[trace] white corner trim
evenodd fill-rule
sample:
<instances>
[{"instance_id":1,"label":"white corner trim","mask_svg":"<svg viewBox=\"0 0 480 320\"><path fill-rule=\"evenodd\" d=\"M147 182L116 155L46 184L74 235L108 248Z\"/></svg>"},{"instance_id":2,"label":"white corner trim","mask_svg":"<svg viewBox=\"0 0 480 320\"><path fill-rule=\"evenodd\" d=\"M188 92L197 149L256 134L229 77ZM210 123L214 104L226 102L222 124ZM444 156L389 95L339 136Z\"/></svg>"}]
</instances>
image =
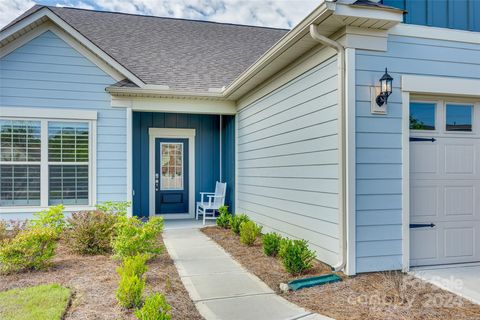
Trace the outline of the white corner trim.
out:
<instances>
[{"instance_id":1,"label":"white corner trim","mask_svg":"<svg viewBox=\"0 0 480 320\"><path fill-rule=\"evenodd\" d=\"M345 131L347 143L345 164L346 168L346 219L347 254L346 275L356 275L356 141L356 78L355 74L356 70L355 64L356 54L355 49L347 48L345 54L346 79L345 92L346 96L345 115L346 122Z\"/></svg>"},{"instance_id":2,"label":"white corner trim","mask_svg":"<svg viewBox=\"0 0 480 320\"><path fill-rule=\"evenodd\" d=\"M1 117L24 118L31 118L54 119L79 120L97 120L97 111L90 110L76 109L45 108L35 108L13 107L2 106L0 114Z\"/></svg>"},{"instance_id":3,"label":"white corner trim","mask_svg":"<svg viewBox=\"0 0 480 320\"><path fill-rule=\"evenodd\" d=\"M410 135L409 122L409 115L410 93L404 91L402 94L402 164L402 254L402 271L408 272L410 267L410 230L409 226L410 216L410 188L409 179L410 175L409 162L409 139Z\"/></svg>"},{"instance_id":4,"label":"white corner trim","mask_svg":"<svg viewBox=\"0 0 480 320\"><path fill-rule=\"evenodd\" d=\"M430 94L452 95L456 96L460 95L467 96L480 96L480 79L471 79L447 77L424 76L412 75L403 75L401 78L401 89L405 92L410 92Z\"/></svg>"},{"instance_id":5,"label":"white corner trim","mask_svg":"<svg viewBox=\"0 0 480 320\"><path fill-rule=\"evenodd\" d=\"M451 41L469 43L480 44L480 32L469 31L463 30L458 30L446 28L433 27L401 23L389 30L389 34L394 35L439 40Z\"/></svg>"},{"instance_id":6,"label":"white corner trim","mask_svg":"<svg viewBox=\"0 0 480 320\"><path fill-rule=\"evenodd\" d=\"M189 210L188 214L176 214L171 218L178 218L182 219L187 218L192 220L195 216L195 140L196 130L194 129L159 128L149 128L149 217L155 216L155 189L154 185L155 163L155 138L179 138L188 139L189 151ZM163 215L164 218L170 218L169 216Z\"/></svg>"},{"instance_id":7,"label":"white corner trim","mask_svg":"<svg viewBox=\"0 0 480 320\"><path fill-rule=\"evenodd\" d=\"M48 8L42 8L42 9L32 14L24 19L4 30L0 34L0 42L8 41L10 37L14 38L16 33L19 32L33 24L37 23L37 24L47 18L49 19L80 43L115 69L140 87L145 86L144 82L103 51L79 32L68 24Z\"/></svg>"},{"instance_id":8,"label":"white corner trim","mask_svg":"<svg viewBox=\"0 0 480 320\"><path fill-rule=\"evenodd\" d=\"M130 202L131 206L127 210L127 214L130 218L132 216L133 192L133 158L132 160L133 154L133 121L133 113L131 108L127 108L126 111L126 157L127 155L126 164L126 196L127 202Z\"/></svg>"}]
</instances>

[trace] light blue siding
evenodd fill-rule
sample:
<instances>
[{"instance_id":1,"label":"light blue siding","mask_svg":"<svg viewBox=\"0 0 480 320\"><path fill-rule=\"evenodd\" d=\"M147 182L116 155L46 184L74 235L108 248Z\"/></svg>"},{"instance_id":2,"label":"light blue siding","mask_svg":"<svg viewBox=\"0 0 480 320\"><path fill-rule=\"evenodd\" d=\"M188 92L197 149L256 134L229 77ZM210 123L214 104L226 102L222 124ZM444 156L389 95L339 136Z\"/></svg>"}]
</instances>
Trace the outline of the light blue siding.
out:
<instances>
[{"instance_id":1,"label":"light blue siding","mask_svg":"<svg viewBox=\"0 0 480 320\"><path fill-rule=\"evenodd\" d=\"M317 254L319 259L331 264L338 263L339 236L338 217L338 121L336 59L333 57L244 108L237 114L238 122L238 168L237 211L248 215L254 220L264 226L264 231L275 231L292 238L306 239Z\"/></svg>"},{"instance_id":2,"label":"light blue siding","mask_svg":"<svg viewBox=\"0 0 480 320\"><path fill-rule=\"evenodd\" d=\"M116 82L115 80L53 33L48 31L0 59L0 106L40 108L54 108L98 110L97 133L97 202L109 200L126 200L126 114L124 109L113 109L110 105L110 96L104 91L106 87ZM2 214L2 218L26 217L28 215L10 215Z\"/></svg>"},{"instance_id":3,"label":"light blue siding","mask_svg":"<svg viewBox=\"0 0 480 320\"><path fill-rule=\"evenodd\" d=\"M366 272L401 268L402 248L402 138L402 107L400 82L401 76L405 74L470 78L480 79L480 45L397 36L389 36L387 52L357 50L356 61L356 176L356 187L357 193L356 202L357 272ZM370 110L370 87L377 84L384 71L385 66L394 78L393 93L388 102L388 115L371 115Z\"/></svg>"}]
</instances>

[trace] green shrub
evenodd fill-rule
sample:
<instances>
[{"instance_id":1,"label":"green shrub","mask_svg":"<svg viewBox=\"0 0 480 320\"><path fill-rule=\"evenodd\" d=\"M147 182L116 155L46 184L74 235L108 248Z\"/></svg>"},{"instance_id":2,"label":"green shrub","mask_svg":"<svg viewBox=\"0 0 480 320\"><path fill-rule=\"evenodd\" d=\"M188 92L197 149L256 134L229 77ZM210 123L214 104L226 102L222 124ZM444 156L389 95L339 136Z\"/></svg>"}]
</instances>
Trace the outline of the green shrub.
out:
<instances>
[{"instance_id":1,"label":"green shrub","mask_svg":"<svg viewBox=\"0 0 480 320\"><path fill-rule=\"evenodd\" d=\"M140 253L141 254L155 255L161 253L162 247L157 239L163 230L163 218L157 217L150 218L148 222L144 223L134 216L130 218L122 219L116 224L116 235L112 241L112 247L116 257L124 257L133 256Z\"/></svg>"},{"instance_id":2,"label":"green shrub","mask_svg":"<svg viewBox=\"0 0 480 320\"><path fill-rule=\"evenodd\" d=\"M4 240L9 238L9 234L7 228L8 226L6 221L2 220L0 220L0 243Z\"/></svg>"},{"instance_id":3,"label":"green shrub","mask_svg":"<svg viewBox=\"0 0 480 320\"><path fill-rule=\"evenodd\" d=\"M67 220L69 227L65 231L65 236L66 244L69 248L72 251L79 254L89 255L104 254L112 251L111 242L115 232L115 225L117 221L117 217L111 214L98 210L96 211L87 211L75 212Z\"/></svg>"},{"instance_id":4,"label":"green shrub","mask_svg":"<svg viewBox=\"0 0 480 320\"><path fill-rule=\"evenodd\" d=\"M123 217L127 215L127 209L131 206L131 202L122 202L106 201L104 202L96 205L97 210L101 211L105 213Z\"/></svg>"},{"instance_id":5,"label":"green shrub","mask_svg":"<svg viewBox=\"0 0 480 320\"><path fill-rule=\"evenodd\" d=\"M146 298L142 308L135 311L135 316L140 320L171 320L172 317L170 313L171 307L167 302L165 298L162 294L158 293L154 293Z\"/></svg>"},{"instance_id":6,"label":"green shrub","mask_svg":"<svg viewBox=\"0 0 480 320\"><path fill-rule=\"evenodd\" d=\"M28 270L36 270L45 268L53 258L56 246L57 233L52 228L47 228L35 227L37 228L27 229L20 232L13 238L4 240L0 249L0 272L7 273Z\"/></svg>"},{"instance_id":7,"label":"green shrub","mask_svg":"<svg viewBox=\"0 0 480 320\"><path fill-rule=\"evenodd\" d=\"M281 256L283 264L285 268L290 274L295 275L300 274L309 269L313 267L313 261L316 257L315 253L308 248L308 244L306 240L298 240L282 239L280 247L279 254Z\"/></svg>"},{"instance_id":8,"label":"green shrub","mask_svg":"<svg viewBox=\"0 0 480 320\"><path fill-rule=\"evenodd\" d=\"M145 277L139 277L136 275L123 275L120 279L119 286L116 292L116 297L118 302L122 307L127 308L132 308L140 306L142 301L142 297L146 282Z\"/></svg>"},{"instance_id":9,"label":"green shrub","mask_svg":"<svg viewBox=\"0 0 480 320\"><path fill-rule=\"evenodd\" d=\"M268 233L263 235L262 239L263 245L263 249L264 253L268 256L275 256L279 253L280 242L282 238L278 233L272 232L273 233Z\"/></svg>"},{"instance_id":10,"label":"green shrub","mask_svg":"<svg viewBox=\"0 0 480 320\"><path fill-rule=\"evenodd\" d=\"M234 216L233 216L230 223L233 234L234 233L238 235L240 232L240 225L244 222L246 222L250 220L247 215L243 214L239 214Z\"/></svg>"},{"instance_id":11,"label":"green shrub","mask_svg":"<svg viewBox=\"0 0 480 320\"><path fill-rule=\"evenodd\" d=\"M136 275L140 278L144 275L148 268L147 269L146 263L148 259L148 255L144 254L137 254L137 255L129 257L124 258L122 266L117 268L117 272L121 277L126 276Z\"/></svg>"},{"instance_id":12,"label":"green shrub","mask_svg":"<svg viewBox=\"0 0 480 320\"><path fill-rule=\"evenodd\" d=\"M244 245L252 246L260 233L262 229L262 227L257 225L257 224L252 221L245 221L247 222L243 222L240 226L240 239L241 243L246 244Z\"/></svg>"},{"instance_id":13,"label":"green shrub","mask_svg":"<svg viewBox=\"0 0 480 320\"><path fill-rule=\"evenodd\" d=\"M61 204L56 206L52 206L45 210L35 213L34 214L34 219L30 221L30 225L34 227L45 227L53 229L58 235L61 233L65 225L65 219L63 212L65 207Z\"/></svg>"},{"instance_id":14,"label":"green shrub","mask_svg":"<svg viewBox=\"0 0 480 320\"><path fill-rule=\"evenodd\" d=\"M227 206L223 206L219 208L219 213L221 214L217 217L216 222L217 226L227 229L230 227L230 222L232 217L230 213L228 212L228 208Z\"/></svg>"}]
</instances>

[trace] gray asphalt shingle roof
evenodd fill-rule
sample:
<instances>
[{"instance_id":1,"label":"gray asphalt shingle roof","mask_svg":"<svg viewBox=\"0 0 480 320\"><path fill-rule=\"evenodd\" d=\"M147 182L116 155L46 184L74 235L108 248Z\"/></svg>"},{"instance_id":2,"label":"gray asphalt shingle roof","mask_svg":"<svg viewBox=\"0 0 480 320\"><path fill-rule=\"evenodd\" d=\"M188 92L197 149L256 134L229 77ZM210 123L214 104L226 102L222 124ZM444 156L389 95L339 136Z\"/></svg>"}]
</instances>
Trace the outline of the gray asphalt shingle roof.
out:
<instances>
[{"instance_id":1,"label":"gray asphalt shingle roof","mask_svg":"<svg viewBox=\"0 0 480 320\"><path fill-rule=\"evenodd\" d=\"M48 8L118 62L147 84L166 85L175 90L205 91L211 88L220 88L229 84L253 63L289 30L180 19L156 17L68 8L53 7ZM27 11L25 15L37 11L45 6L37 6Z\"/></svg>"}]
</instances>

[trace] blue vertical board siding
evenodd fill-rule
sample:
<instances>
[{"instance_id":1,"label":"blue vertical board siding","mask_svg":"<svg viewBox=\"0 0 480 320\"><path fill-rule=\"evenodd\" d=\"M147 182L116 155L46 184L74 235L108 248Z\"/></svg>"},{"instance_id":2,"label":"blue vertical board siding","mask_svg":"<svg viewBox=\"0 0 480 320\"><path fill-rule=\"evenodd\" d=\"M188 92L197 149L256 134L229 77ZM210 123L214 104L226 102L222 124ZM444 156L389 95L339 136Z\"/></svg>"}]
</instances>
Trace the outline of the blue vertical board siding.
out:
<instances>
[{"instance_id":1,"label":"blue vertical board siding","mask_svg":"<svg viewBox=\"0 0 480 320\"><path fill-rule=\"evenodd\" d=\"M196 201L200 200L199 192L214 192L215 182L220 179L220 117L216 115L208 115L169 113L133 112L133 188L134 192L133 201L133 213L138 216L146 217L149 213L149 137L148 132L149 128L188 128L196 130L195 143L195 193ZM232 121L229 116L224 116L224 124L222 130L224 137L222 142L223 158L223 180L227 182L227 205L233 205L234 185L234 141Z\"/></svg>"},{"instance_id":2,"label":"blue vertical board siding","mask_svg":"<svg viewBox=\"0 0 480 320\"><path fill-rule=\"evenodd\" d=\"M361 50L356 50L356 208L357 273L401 268L402 255L402 123L401 76L405 74L480 79L480 45L467 43L390 35L388 42L388 52L380 52ZM383 75L385 66L393 78L393 94L388 98L388 115L371 115L370 110L370 87L377 84L378 79Z\"/></svg>"},{"instance_id":3,"label":"blue vertical board siding","mask_svg":"<svg viewBox=\"0 0 480 320\"><path fill-rule=\"evenodd\" d=\"M98 115L97 126L97 203L109 200L120 201L125 201L127 192L126 187L126 113L124 109L115 109L110 106L110 95L104 91L106 87L111 85L117 81L53 33L47 31L0 59L0 106L38 108L57 108L77 110L96 110ZM27 218L31 213L10 215L2 214L2 218L6 219L15 218Z\"/></svg>"},{"instance_id":4,"label":"blue vertical board siding","mask_svg":"<svg viewBox=\"0 0 480 320\"><path fill-rule=\"evenodd\" d=\"M402 9L407 11L404 19L405 23L431 26L473 31L480 31L480 0L382 0L383 4Z\"/></svg>"}]
</instances>

